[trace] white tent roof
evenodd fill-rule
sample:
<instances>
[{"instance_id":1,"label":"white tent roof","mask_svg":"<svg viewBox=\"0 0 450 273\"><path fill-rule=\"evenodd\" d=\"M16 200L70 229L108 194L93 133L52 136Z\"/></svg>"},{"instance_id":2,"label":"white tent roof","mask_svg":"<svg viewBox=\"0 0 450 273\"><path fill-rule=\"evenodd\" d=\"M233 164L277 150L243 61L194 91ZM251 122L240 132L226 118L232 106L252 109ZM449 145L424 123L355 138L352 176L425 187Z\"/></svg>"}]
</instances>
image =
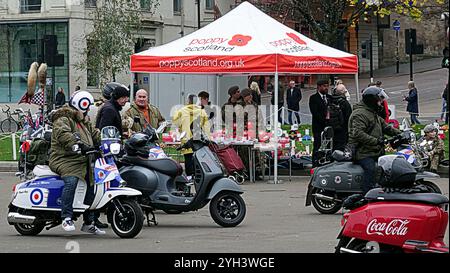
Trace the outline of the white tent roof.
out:
<instances>
[{"instance_id":1,"label":"white tent roof","mask_svg":"<svg viewBox=\"0 0 450 273\"><path fill-rule=\"evenodd\" d=\"M208 73L212 74L233 73L282 73L357 74L357 56L332 48L314 41L277 21L264 13L248 2L244 2L217 20L198 30L188 35L166 44L135 54L131 56L131 72L171 73Z\"/></svg>"}]
</instances>

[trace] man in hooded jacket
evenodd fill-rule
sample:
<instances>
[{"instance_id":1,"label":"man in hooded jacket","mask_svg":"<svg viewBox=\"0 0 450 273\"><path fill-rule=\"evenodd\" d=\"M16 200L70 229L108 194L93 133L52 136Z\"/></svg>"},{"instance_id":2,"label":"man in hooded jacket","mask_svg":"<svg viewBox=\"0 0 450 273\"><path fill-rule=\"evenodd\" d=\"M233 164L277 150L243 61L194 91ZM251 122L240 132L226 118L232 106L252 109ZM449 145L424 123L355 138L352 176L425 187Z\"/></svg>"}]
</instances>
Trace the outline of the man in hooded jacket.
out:
<instances>
[{"instance_id":1,"label":"man in hooded jacket","mask_svg":"<svg viewBox=\"0 0 450 273\"><path fill-rule=\"evenodd\" d=\"M373 179L375 172L375 167L379 157L385 154L384 134L395 136L401 134L401 131L390 126L385 122L383 118L378 115L378 113L382 107L382 90L375 86L370 86L363 91L362 102L357 103L354 107L349 120L349 143L355 150L354 156L353 160L362 166L364 173L362 188L364 194L368 192L371 188L376 187Z\"/></svg>"}]
</instances>

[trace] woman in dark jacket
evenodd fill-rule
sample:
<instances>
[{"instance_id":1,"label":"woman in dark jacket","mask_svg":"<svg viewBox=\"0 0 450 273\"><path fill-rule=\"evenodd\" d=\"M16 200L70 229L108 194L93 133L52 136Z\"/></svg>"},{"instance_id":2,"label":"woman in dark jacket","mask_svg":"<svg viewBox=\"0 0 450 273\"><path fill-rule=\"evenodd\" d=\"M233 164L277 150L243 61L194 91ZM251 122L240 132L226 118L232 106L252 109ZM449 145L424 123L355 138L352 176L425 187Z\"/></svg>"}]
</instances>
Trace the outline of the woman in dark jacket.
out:
<instances>
[{"instance_id":1,"label":"woman in dark jacket","mask_svg":"<svg viewBox=\"0 0 450 273\"><path fill-rule=\"evenodd\" d=\"M412 124L420 124L420 122L417 117L419 114L418 100L418 96L417 89L416 89L414 81L409 81L408 83L409 95L404 97L404 100L408 102L406 111L410 113L411 121Z\"/></svg>"}]
</instances>

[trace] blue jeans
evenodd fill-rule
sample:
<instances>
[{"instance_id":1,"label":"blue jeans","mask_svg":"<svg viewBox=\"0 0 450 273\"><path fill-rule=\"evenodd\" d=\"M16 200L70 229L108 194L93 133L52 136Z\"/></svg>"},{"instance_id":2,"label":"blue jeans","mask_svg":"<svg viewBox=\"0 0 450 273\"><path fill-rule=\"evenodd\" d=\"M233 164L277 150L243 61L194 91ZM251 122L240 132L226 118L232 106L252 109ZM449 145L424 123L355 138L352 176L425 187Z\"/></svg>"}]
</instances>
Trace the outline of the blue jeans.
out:
<instances>
[{"instance_id":1,"label":"blue jeans","mask_svg":"<svg viewBox=\"0 0 450 273\"><path fill-rule=\"evenodd\" d=\"M61 219L69 218L73 218L73 203L78 182L79 178L74 176L68 176L62 178L64 182L64 186L61 197ZM87 210L83 213L83 219L84 223L89 224L94 221L94 212ZM89 182L88 182L86 195L89 195L93 193L93 188L89 186Z\"/></svg>"},{"instance_id":2,"label":"blue jeans","mask_svg":"<svg viewBox=\"0 0 450 273\"><path fill-rule=\"evenodd\" d=\"M411 119L411 123L414 124L421 124L417 117L419 116L416 114L410 114Z\"/></svg>"},{"instance_id":3,"label":"blue jeans","mask_svg":"<svg viewBox=\"0 0 450 273\"><path fill-rule=\"evenodd\" d=\"M292 118L293 114L295 114L296 121L298 121L295 123L299 124L301 123L300 121L300 117L299 112L295 111L293 111L289 110L288 113L288 120L291 125L293 125L294 124Z\"/></svg>"},{"instance_id":4,"label":"blue jeans","mask_svg":"<svg viewBox=\"0 0 450 273\"><path fill-rule=\"evenodd\" d=\"M373 179L375 172L376 164L375 158L369 157L368 158L364 158L358 161L357 163L362 167L364 171L362 188L363 194L364 195L370 190L375 187L375 183L374 183Z\"/></svg>"}]
</instances>

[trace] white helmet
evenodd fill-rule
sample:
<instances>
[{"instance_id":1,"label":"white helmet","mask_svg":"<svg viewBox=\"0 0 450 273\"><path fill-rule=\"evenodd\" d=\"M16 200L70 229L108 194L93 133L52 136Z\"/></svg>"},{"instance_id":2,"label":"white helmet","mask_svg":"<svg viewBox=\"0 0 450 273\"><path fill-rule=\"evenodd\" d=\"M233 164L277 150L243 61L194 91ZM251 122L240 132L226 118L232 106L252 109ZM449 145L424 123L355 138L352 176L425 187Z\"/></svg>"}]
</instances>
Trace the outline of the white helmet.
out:
<instances>
[{"instance_id":1,"label":"white helmet","mask_svg":"<svg viewBox=\"0 0 450 273\"><path fill-rule=\"evenodd\" d=\"M89 92L85 91L78 91L73 94L69 102L69 105L79 110L83 113L86 113L94 102L94 98L93 97Z\"/></svg>"}]
</instances>

